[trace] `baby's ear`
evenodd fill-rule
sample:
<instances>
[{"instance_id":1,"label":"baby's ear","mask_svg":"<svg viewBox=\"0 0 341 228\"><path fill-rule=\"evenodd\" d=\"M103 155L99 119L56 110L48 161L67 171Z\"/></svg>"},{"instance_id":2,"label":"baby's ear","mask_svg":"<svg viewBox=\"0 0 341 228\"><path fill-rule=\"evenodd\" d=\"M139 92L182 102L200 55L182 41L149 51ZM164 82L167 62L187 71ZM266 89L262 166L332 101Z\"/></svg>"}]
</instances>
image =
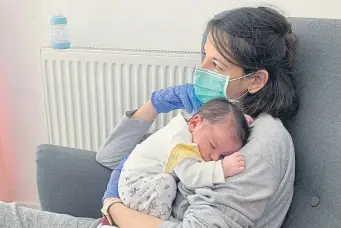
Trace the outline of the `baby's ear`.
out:
<instances>
[{"instance_id":1,"label":"baby's ear","mask_svg":"<svg viewBox=\"0 0 341 228\"><path fill-rule=\"evenodd\" d=\"M202 116L198 115L195 115L189 120L188 125L189 131L192 132L202 121Z\"/></svg>"},{"instance_id":2,"label":"baby's ear","mask_svg":"<svg viewBox=\"0 0 341 228\"><path fill-rule=\"evenodd\" d=\"M245 117L249 126L253 123L253 118L250 116L246 114L244 114Z\"/></svg>"}]
</instances>

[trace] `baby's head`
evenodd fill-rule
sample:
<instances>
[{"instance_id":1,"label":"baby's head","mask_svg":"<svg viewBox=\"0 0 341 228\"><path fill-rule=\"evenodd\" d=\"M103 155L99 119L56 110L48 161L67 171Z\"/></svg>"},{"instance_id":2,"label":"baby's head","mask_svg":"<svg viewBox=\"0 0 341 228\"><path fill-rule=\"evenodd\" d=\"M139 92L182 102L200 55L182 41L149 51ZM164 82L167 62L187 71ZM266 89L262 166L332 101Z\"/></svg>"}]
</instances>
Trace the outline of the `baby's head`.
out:
<instances>
[{"instance_id":1,"label":"baby's head","mask_svg":"<svg viewBox=\"0 0 341 228\"><path fill-rule=\"evenodd\" d=\"M192 117L188 123L189 130L192 135L192 141L198 145L202 157L207 161L218 160L239 150L246 144L250 132L247 120L238 107L225 99L214 99L204 104L200 109L199 113Z\"/></svg>"}]
</instances>

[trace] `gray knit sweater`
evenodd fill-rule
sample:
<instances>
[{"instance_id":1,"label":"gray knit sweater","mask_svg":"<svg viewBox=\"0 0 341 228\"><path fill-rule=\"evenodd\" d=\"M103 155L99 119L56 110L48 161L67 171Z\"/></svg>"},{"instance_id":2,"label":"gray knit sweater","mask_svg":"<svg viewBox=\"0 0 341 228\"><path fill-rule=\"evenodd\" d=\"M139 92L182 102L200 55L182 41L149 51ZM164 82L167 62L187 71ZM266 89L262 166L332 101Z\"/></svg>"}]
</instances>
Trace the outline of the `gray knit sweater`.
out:
<instances>
[{"instance_id":1,"label":"gray knit sweater","mask_svg":"<svg viewBox=\"0 0 341 228\"><path fill-rule=\"evenodd\" d=\"M295 158L293 142L290 135L280 121L268 115L263 115L254 121L250 140L242 150L246 160L246 170L241 174L228 178L224 184L216 185L212 188L187 189L179 182L179 191L173 205L173 215L179 222L163 221L158 228L200 228L213 227L236 228L247 227L280 228L292 200L295 169ZM96 157L97 161L108 168L114 168L122 158L130 153L134 148L145 136L152 122L129 119L133 112L127 112L99 150Z\"/></svg>"}]
</instances>

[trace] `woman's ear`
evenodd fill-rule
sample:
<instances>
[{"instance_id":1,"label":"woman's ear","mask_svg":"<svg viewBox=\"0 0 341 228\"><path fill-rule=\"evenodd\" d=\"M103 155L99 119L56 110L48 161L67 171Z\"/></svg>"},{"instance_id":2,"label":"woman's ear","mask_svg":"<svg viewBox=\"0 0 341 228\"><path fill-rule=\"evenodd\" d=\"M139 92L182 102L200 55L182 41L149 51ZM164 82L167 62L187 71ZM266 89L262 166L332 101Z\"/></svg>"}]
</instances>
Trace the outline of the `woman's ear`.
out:
<instances>
[{"instance_id":1,"label":"woman's ear","mask_svg":"<svg viewBox=\"0 0 341 228\"><path fill-rule=\"evenodd\" d=\"M198 115L193 116L189 121L188 124L188 128L191 133L196 127L198 127L202 121L203 117L202 119L202 116Z\"/></svg>"},{"instance_id":2,"label":"woman's ear","mask_svg":"<svg viewBox=\"0 0 341 228\"><path fill-rule=\"evenodd\" d=\"M266 84L268 80L269 75L267 71L268 70L262 69L264 70L259 70L256 72L254 74L250 79L250 82L248 86L248 92L251 93L255 93L262 89Z\"/></svg>"}]
</instances>

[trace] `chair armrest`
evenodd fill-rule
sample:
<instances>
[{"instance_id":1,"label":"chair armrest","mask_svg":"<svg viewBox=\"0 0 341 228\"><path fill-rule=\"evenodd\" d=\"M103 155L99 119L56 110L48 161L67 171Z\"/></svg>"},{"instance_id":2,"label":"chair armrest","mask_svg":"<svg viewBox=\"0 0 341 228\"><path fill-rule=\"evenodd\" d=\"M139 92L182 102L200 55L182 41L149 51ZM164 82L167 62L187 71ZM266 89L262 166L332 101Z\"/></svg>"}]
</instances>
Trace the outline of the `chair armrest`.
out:
<instances>
[{"instance_id":1,"label":"chair armrest","mask_svg":"<svg viewBox=\"0 0 341 228\"><path fill-rule=\"evenodd\" d=\"M37 181L39 198L41 205L41 209L52 212L67 214L79 217L87 217L100 218L101 199L104 193L111 174L111 170L104 167L95 161L95 152L63 147L52 145L40 145L37 149L37 156L36 160L37 168Z\"/></svg>"}]
</instances>

